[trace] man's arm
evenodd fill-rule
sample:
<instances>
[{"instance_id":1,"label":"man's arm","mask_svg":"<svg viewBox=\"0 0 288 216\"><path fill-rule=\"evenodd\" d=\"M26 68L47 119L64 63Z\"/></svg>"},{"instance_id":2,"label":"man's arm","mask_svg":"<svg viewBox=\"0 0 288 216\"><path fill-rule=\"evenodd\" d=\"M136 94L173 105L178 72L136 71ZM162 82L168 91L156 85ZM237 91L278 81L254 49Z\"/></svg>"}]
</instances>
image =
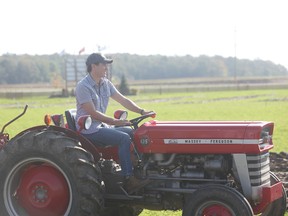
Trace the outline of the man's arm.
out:
<instances>
[{"instance_id":1,"label":"man's arm","mask_svg":"<svg viewBox=\"0 0 288 216\"><path fill-rule=\"evenodd\" d=\"M138 113L142 115L150 112L144 112L146 111L138 106L138 105L128 98L124 96L119 92L118 91L116 92L110 97L119 103L124 107L129 110L133 112Z\"/></svg>"},{"instance_id":2,"label":"man's arm","mask_svg":"<svg viewBox=\"0 0 288 216\"><path fill-rule=\"evenodd\" d=\"M106 115L102 113L97 111L94 106L92 102L88 102L81 105L86 112L91 116L91 118L96 120L107 124L112 125L120 126L129 125L129 121L127 120L125 120L115 119Z\"/></svg>"}]
</instances>

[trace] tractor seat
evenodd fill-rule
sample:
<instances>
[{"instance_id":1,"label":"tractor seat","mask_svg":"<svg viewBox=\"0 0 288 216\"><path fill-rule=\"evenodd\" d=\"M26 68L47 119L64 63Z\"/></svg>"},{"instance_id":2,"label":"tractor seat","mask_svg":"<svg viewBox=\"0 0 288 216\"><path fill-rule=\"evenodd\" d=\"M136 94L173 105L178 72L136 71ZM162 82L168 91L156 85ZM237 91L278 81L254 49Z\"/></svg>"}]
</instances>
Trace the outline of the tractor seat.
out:
<instances>
[{"instance_id":1,"label":"tractor seat","mask_svg":"<svg viewBox=\"0 0 288 216\"><path fill-rule=\"evenodd\" d=\"M72 131L77 131L76 128L76 119L75 121L76 115L76 109L68 109L70 110L66 110L65 113L67 124L69 129L74 130Z\"/></svg>"},{"instance_id":2,"label":"tractor seat","mask_svg":"<svg viewBox=\"0 0 288 216\"><path fill-rule=\"evenodd\" d=\"M66 110L65 113L66 121L69 129L73 130L73 131L77 132L76 125L76 111L78 110L74 109L68 109L70 110ZM113 146L111 145L106 145L102 143L96 142L98 143L94 143L96 146L104 148L111 147Z\"/></svg>"}]
</instances>

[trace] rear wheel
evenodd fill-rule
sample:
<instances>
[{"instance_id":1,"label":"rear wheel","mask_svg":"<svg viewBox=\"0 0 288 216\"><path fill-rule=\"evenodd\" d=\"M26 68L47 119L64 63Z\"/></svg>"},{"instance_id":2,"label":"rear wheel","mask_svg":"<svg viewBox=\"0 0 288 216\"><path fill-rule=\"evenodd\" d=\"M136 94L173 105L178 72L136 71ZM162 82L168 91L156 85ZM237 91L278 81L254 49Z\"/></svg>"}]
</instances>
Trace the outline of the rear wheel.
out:
<instances>
[{"instance_id":1,"label":"rear wheel","mask_svg":"<svg viewBox=\"0 0 288 216\"><path fill-rule=\"evenodd\" d=\"M82 215L89 215L98 216L103 203L102 194L100 169L94 163L93 156L88 152L84 150L76 140L70 138L59 132L46 130L40 131L29 132L15 138L8 143L0 153L0 189L1 193L0 200L0 215L21 216L46 216L51 215L55 216Z\"/></svg>"},{"instance_id":2,"label":"rear wheel","mask_svg":"<svg viewBox=\"0 0 288 216\"><path fill-rule=\"evenodd\" d=\"M282 198L276 200L268 206L265 210L261 215L262 216L271 216L269 215L278 216L284 216L286 211L287 206L286 201L287 198L286 193L284 186L282 186L282 194L283 194ZM275 184L276 183L280 182L280 179L272 172L270 172L270 177L271 185Z\"/></svg>"},{"instance_id":3,"label":"rear wheel","mask_svg":"<svg viewBox=\"0 0 288 216\"><path fill-rule=\"evenodd\" d=\"M199 189L192 194L187 196L185 200L182 216L201 216L205 215L206 216L252 216L253 214L252 208L244 196L235 190L231 188L225 186L219 185L210 185Z\"/></svg>"}]
</instances>

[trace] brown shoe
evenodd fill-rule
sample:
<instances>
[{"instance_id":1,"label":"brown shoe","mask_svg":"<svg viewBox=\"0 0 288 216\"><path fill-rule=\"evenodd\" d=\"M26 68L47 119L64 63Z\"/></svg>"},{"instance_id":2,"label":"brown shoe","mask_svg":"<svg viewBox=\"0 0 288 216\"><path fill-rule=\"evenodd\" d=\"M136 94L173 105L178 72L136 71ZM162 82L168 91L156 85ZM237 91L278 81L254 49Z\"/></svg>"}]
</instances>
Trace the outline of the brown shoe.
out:
<instances>
[{"instance_id":1,"label":"brown shoe","mask_svg":"<svg viewBox=\"0 0 288 216\"><path fill-rule=\"evenodd\" d=\"M145 186L151 182L151 180L147 179L139 179L133 176L130 176L127 180L126 178L125 186L124 186L127 192L130 193L136 192L136 191Z\"/></svg>"}]
</instances>

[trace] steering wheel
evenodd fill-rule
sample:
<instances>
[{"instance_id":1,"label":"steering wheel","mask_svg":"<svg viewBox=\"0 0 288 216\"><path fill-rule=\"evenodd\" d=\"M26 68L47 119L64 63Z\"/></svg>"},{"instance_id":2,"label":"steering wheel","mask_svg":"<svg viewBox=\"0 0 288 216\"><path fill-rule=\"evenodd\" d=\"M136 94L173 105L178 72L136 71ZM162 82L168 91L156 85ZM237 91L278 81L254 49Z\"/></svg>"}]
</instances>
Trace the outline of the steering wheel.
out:
<instances>
[{"instance_id":1,"label":"steering wheel","mask_svg":"<svg viewBox=\"0 0 288 216\"><path fill-rule=\"evenodd\" d=\"M143 120L149 117L150 117L154 118L156 115L156 113L154 112L150 112L150 113L134 118L129 120L131 124L134 128L135 129L139 128L138 127L138 124Z\"/></svg>"}]
</instances>

